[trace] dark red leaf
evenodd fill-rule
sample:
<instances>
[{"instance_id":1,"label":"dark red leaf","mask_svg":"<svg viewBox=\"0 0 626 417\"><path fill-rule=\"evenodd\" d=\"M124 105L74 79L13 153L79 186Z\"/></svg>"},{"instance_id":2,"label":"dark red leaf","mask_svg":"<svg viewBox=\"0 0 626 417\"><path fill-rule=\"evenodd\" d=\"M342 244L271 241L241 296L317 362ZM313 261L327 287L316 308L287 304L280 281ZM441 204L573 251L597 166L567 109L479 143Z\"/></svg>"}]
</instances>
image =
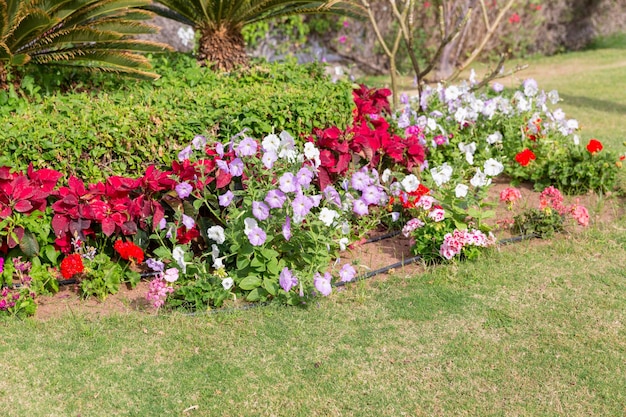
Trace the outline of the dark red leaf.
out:
<instances>
[{"instance_id":1,"label":"dark red leaf","mask_svg":"<svg viewBox=\"0 0 626 417\"><path fill-rule=\"evenodd\" d=\"M26 200L20 200L15 204L14 209L19 212L24 213L30 211L33 207L33 206L30 201Z\"/></svg>"},{"instance_id":2,"label":"dark red leaf","mask_svg":"<svg viewBox=\"0 0 626 417\"><path fill-rule=\"evenodd\" d=\"M68 231L69 222L69 218L63 215L59 214L55 214L53 217L51 224L53 229L55 233L55 235L59 236Z\"/></svg>"},{"instance_id":3,"label":"dark red leaf","mask_svg":"<svg viewBox=\"0 0 626 417\"><path fill-rule=\"evenodd\" d=\"M102 231L107 237L111 236L114 233L116 228L116 224L114 220L110 218L106 218L102 220L101 225Z\"/></svg>"}]
</instances>

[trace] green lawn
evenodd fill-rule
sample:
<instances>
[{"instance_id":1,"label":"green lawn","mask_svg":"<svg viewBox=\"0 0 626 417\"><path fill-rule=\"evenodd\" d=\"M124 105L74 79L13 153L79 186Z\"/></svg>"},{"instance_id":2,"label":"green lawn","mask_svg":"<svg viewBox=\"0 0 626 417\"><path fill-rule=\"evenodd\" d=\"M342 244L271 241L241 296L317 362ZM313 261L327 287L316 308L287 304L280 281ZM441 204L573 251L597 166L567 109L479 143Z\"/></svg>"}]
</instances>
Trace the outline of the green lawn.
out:
<instances>
[{"instance_id":1,"label":"green lawn","mask_svg":"<svg viewBox=\"0 0 626 417\"><path fill-rule=\"evenodd\" d=\"M0 408L6 416L455 416L626 416L626 217L609 224L601 224L580 233L559 236L549 241L528 241L501 248L477 261L429 268L415 276L384 276L351 285L303 308L266 307L208 315L184 316L116 315L100 318L71 315L45 322L8 320L0 321ZM625 67L615 66L624 52L605 49L534 60L530 72L544 89L558 88L569 107L562 107L582 123L586 137L607 138L607 146L616 149L623 139L624 77ZM587 63L595 69L577 71Z\"/></svg>"}]
</instances>

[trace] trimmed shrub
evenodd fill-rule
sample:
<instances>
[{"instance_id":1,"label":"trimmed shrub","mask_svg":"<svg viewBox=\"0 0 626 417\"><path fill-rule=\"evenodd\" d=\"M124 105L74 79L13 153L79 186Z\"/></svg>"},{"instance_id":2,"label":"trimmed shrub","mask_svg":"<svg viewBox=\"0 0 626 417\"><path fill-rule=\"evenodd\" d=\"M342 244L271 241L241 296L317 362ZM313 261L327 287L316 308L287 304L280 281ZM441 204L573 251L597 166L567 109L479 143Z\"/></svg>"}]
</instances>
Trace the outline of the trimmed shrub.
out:
<instances>
[{"instance_id":1,"label":"trimmed shrub","mask_svg":"<svg viewBox=\"0 0 626 417\"><path fill-rule=\"evenodd\" d=\"M87 181L98 181L109 175L140 175L147 165L170 166L172 157L196 134L202 133L211 139L226 142L234 135L247 128L250 135L259 136L273 130L293 132L296 137L310 134L313 129L332 125L345 126L350 118L353 104L350 83L333 83L327 78L321 65L298 65L291 63L258 65L248 70L229 74L217 74L198 66L192 57L184 55L171 55L155 59L155 68L161 75L160 79L152 83L98 76L96 84L85 87L85 80L73 73L61 72L55 77L41 77L36 73L25 74L22 86L29 93L29 100L13 91L0 95L0 164L23 170L31 162L38 168L48 167L81 177ZM57 85L73 84L73 92L62 92Z\"/></svg>"}]
</instances>

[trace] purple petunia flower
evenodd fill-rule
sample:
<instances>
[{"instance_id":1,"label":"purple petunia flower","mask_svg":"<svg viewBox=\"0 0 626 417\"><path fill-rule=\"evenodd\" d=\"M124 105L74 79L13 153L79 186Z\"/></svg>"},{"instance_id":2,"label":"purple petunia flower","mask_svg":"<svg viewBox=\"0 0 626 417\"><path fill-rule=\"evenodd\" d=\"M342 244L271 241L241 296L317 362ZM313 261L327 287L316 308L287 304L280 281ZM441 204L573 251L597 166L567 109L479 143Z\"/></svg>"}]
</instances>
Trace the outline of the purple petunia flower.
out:
<instances>
[{"instance_id":1,"label":"purple petunia flower","mask_svg":"<svg viewBox=\"0 0 626 417\"><path fill-rule=\"evenodd\" d=\"M230 174L234 177L237 177L242 175L244 171L244 165L241 159L239 158L235 158L229 165Z\"/></svg>"},{"instance_id":2,"label":"purple petunia flower","mask_svg":"<svg viewBox=\"0 0 626 417\"><path fill-rule=\"evenodd\" d=\"M304 218L308 214L313 206L313 201L305 195L300 194L293 200L292 205L294 215L299 216L297 217Z\"/></svg>"},{"instance_id":3,"label":"purple petunia flower","mask_svg":"<svg viewBox=\"0 0 626 417\"><path fill-rule=\"evenodd\" d=\"M286 241L289 241L291 237L291 221L289 216L286 216L286 219L284 224L282 227L282 234Z\"/></svg>"},{"instance_id":4,"label":"purple petunia flower","mask_svg":"<svg viewBox=\"0 0 626 417\"><path fill-rule=\"evenodd\" d=\"M249 137L245 137L238 145L234 147L235 153L238 157L253 156L257 153L258 145L254 139Z\"/></svg>"},{"instance_id":5,"label":"purple petunia flower","mask_svg":"<svg viewBox=\"0 0 626 417\"><path fill-rule=\"evenodd\" d=\"M229 189L227 192L222 195L218 198L220 206L225 207L229 205L232 201L234 197L234 195Z\"/></svg>"},{"instance_id":6,"label":"purple petunia flower","mask_svg":"<svg viewBox=\"0 0 626 417\"><path fill-rule=\"evenodd\" d=\"M270 208L281 208L286 200L285 194L279 190L270 190L267 194L264 200Z\"/></svg>"},{"instance_id":7,"label":"purple petunia flower","mask_svg":"<svg viewBox=\"0 0 626 417\"><path fill-rule=\"evenodd\" d=\"M230 174L230 169L227 162L223 160L219 159L217 159L216 162L217 167L222 171L227 174Z\"/></svg>"},{"instance_id":8,"label":"purple petunia flower","mask_svg":"<svg viewBox=\"0 0 626 417\"><path fill-rule=\"evenodd\" d=\"M373 185L369 185L362 192L361 198L366 204L371 205L378 205L382 197L382 194L378 187Z\"/></svg>"},{"instance_id":9,"label":"purple petunia flower","mask_svg":"<svg viewBox=\"0 0 626 417\"><path fill-rule=\"evenodd\" d=\"M352 177L351 182L352 188L359 191L363 191L367 186L371 185L371 179L366 173L361 171L356 171Z\"/></svg>"},{"instance_id":10,"label":"purple petunia flower","mask_svg":"<svg viewBox=\"0 0 626 417\"><path fill-rule=\"evenodd\" d=\"M167 223L165 218L162 218L159 222L159 230L161 230L165 229Z\"/></svg>"},{"instance_id":11,"label":"purple petunia flower","mask_svg":"<svg viewBox=\"0 0 626 417\"><path fill-rule=\"evenodd\" d=\"M252 206L252 212L255 217L259 220L266 220L269 216L269 208L265 203L256 201L253 201Z\"/></svg>"},{"instance_id":12,"label":"purple petunia flower","mask_svg":"<svg viewBox=\"0 0 626 417\"><path fill-rule=\"evenodd\" d=\"M314 286L322 295L327 296L331 294L332 290L331 281L332 277L327 271L323 276L318 273L314 274Z\"/></svg>"},{"instance_id":13,"label":"purple petunia flower","mask_svg":"<svg viewBox=\"0 0 626 417\"><path fill-rule=\"evenodd\" d=\"M163 272L164 270L164 263L160 261L155 259L150 258L146 260L146 265L151 269L156 272Z\"/></svg>"},{"instance_id":14,"label":"purple petunia flower","mask_svg":"<svg viewBox=\"0 0 626 417\"><path fill-rule=\"evenodd\" d=\"M368 206L362 199L358 199L353 201L353 212L358 215L361 216L366 215L370 212L368 210Z\"/></svg>"},{"instance_id":15,"label":"purple petunia flower","mask_svg":"<svg viewBox=\"0 0 626 417\"><path fill-rule=\"evenodd\" d=\"M279 276L279 283L281 287L285 292L289 292L291 288L292 288L298 284L298 280L286 266L281 272Z\"/></svg>"},{"instance_id":16,"label":"purple petunia flower","mask_svg":"<svg viewBox=\"0 0 626 417\"><path fill-rule=\"evenodd\" d=\"M190 195L193 188L189 183L186 182L182 182L177 185L176 184L175 190L179 198L183 199L189 196Z\"/></svg>"},{"instance_id":17,"label":"purple petunia flower","mask_svg":"<svg viewBox=\"0 0 626 417\"><path fill-rule=\"evenodd\" d=\"M262 157L262 160L263 164L267 169L271 169L276 161L277 161L278 157L276 153L271 151L267 151Z\"/></svg>"},{"instance_id":18,"label":"purple petunia flower","mask_svg":"<svg viewBox=\"0 0 626 417\"><path fill-rule=\"evenodd\" d=\"M192 146L197 150L201 150L204 149L207 143L207 138L201 135L197 135L193 138L192 142Z\"/></svg>"},{"instance_id":19,"label":"purple petunia flower","mask_svg":"<svg viewBox=\"0 0 626 417\"><path fill-rule=\"evenodd\" d=\"M353 280L356 275L356 271L353 266L349 264L345 264L341 269L339 273L340 279L343 282L349 282Z\"/></svg>"},{"instance_id":20,"label":"purple petunia flower","mask_svg":"<svg viewBox=\"0 0 626 417\"><path fill-rule=\"evenodd\" d=\"M215 146L215 150L217 154L221 157L225 156L224 155L224 147L222 143L217 143Z\"/></svg>"},{"instance_id":21,"label":"purple petunia flower","mask_svg":"<svg viewBox=\"0 0 626 417\"><path fill-rule=\"evenodd\" d=\"M297 182L293 174L289 172L282 174L279 180L279 189L285 193L294 192L297 190Z\"/></svg>"},{"instance_id":22,"label":"purple petunia flower","mask_svg":"<svg viewBox=\"0 0 626 417\"><path fill-rule=\"evenodd\" d=\"M313 178L313 173L309 168L305 167L304 167L300 169L296 175L296 179L297 183L305 189L308 189Z\"/></svg>"},{"instance_id":23,"label":"purple petunia flower","mask_svg":"<svg viewBox=\"0 0 626 417\"><path fill-rule=\"evenodd\" d=\"M316 195L313 195L309 197L309 198L312 203L313 207L319 207L319 203L320 204L322 199L322 195L320 194Z\"/></svg>"},{"instance_id":24,"label":"purple petunia flower","mask_svg":"<svg viewBox=\"0 0 626 417\"><path fill-rule=\"evenodd\" d=\"M250 243L254 246L260 246L264 244L267 237L265 232L259 227L256 227L251 229L247 232L247 236L248 238Z\"/></svg>"},{"instance_id":25,"label":"purple petunia flower","mask_svg":"<svg viewBox=\"0 0 626 417\"><path fill-rule=\"evenodd\" d=\"M326 200L340 207L341 207L341 199L339 194L334 187L330 186L327 186L324 190L324 195Z\"/></svg>"},{"instance_id":26,"label":"purple petunia flower","mask_svg":"<svg viewBox=\"0 0 626 417\"><path fill-rule=\"evenodd\" d=\"M188 146L186 147L178 153L178 157L179 161L184 161L189 159L191 155L192 151L192 150L191 146Z\"/></svg>"},{"instance_id":27,"label":"purple petunia flower","mask_svg":"<svg viewBox=\"0 0 626 417\"><path fill-rule=\"evenodd\" d=\"M195 224L195 222L193 218L184 214L182 214L182 222L184 226L188 229L190 229L194 228Z\"/></svg>"}]
</instances>

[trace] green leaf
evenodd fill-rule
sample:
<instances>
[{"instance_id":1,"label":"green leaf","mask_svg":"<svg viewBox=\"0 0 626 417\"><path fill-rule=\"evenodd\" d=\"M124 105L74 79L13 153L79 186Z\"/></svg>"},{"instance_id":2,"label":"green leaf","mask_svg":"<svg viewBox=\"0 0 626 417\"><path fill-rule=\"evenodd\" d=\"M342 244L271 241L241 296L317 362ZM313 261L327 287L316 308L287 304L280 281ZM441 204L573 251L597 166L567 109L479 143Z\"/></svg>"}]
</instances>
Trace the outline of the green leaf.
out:
<instances>
[{"instance_id":1,"label":"green leaf","mask_svg":"<svg viewBox=\"0 0 626 417\"><path fill-rule=\"evenodd\" d=\"M254 257L250 263L250 266L255 269L262 272L266 271L266 263L262 260L257 257Z\"/></svg>"},{"instance_id":2,"label":"green leaf","mask_svg":"<svg viewBox=\"0 0 626 417\"><path fill-rule=\"evenodd\" d=\"M126 277L125 282L127 282L132 286L130 287L135 288L138 283L140 282L141 278L141 276L139 272L128 270L130 271L126 271L125 276Z\"/></svg>"},{"instance_id":3,"label":"green leaf","mask_svg":"<svg viewBox=\"0 0 626 417\"><path fill-rule=\"evenodd\" d=\"M160 246L153 251L154 255L160 259L170 259L172 258L172 254L169 249L166 248L166 247Z\"/></svg>"},{"instance_id":4,"label":"green leaf","mask_svg":"<svg viewBox=\"0 0 626 417\"><path fill-rule=\"evenodd\" d=\"M26 230L22 238L19 243L20 248L24 253L27 257L31 258L39 254L40 249L39 244L34 236L30 231Z\"/></svg>"},{"instance_id":5,"label":"green leaf","mask_svg":"<svg viewBox=\"0 0 626 417\"><path fill-rule=\"evenodd\" d=\"M270 295L275 296L276 296L279 286L276 282L266 277L263 281L263 287Z\"/></svg>"},{"instance_id":6,"label":"green leaf","mask_svg":"<svg viewBox=\"0 0 626 417\"><path fill-rule=\"evenodd\" d=\"M268 295L267 291L262 288L256 288L250 292L246 297L246 300L251 302L264 301L267 299L267 295Z\"/></svg>"},{"instance_id":7,"label":"green leaf","mask_svg":"<svg viewBox=\"0 0 626 417\"><path fill-rule=\"evenodd\" d=\"M274 258L265 265L267 271L273 275L278 275L279 273L279 265L278 261Z\"/></svg>"},{"instance_id":8,"label":"green leaf","mask_svg":"<svg viewBox=\"0 0 626 417\"><path fill-rule=\"evenodd\" d=\"M238 255L236 265L237 263L237 269L241 270L244 269L250 265L250 258L249 258L245 256L239 256Z\"/></svg>"},{"instance_id":9,"label":"green leaf","mask_svg":"<svg viewBox=\"0 0 626 417\"><path fill-rule=\"evenodd\" d=\"M44 247L44 253L46 257L53 265L57 265L57 260L60 253L60 252L55 249L53 245L48 245Z\"/></svg>"},{"instance_id":10,"label":"green leaf","mask_svg":"<svg viewBox=\"0 0 626 417\"><path fill-rule=\"evenodd\" d=\"M245 278L239 283L239 287L244 290L249 291L247 290L252 290L261 286L262 282L260 278L257 276L249 276Z\"/></svg>"}]
</instances>

